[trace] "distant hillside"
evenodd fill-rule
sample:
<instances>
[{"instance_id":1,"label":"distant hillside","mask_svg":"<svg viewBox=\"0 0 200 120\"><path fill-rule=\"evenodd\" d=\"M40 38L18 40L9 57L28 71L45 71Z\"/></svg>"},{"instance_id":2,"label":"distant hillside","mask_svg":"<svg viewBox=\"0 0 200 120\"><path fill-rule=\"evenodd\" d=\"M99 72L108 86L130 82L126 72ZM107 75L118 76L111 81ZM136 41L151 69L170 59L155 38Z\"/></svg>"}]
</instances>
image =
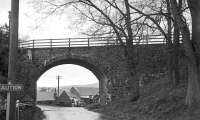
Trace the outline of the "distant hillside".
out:
<instances>
[{"instance_id":1,"label":"distant hillside","mask_svg":"<svg viewBox=\"0 0 200 120\"><path fill-rule=\"evenodd\" d=\"M63 86L60 87L60 92L61 92L65 90L67 92L69 92L72 87L73 87L77 88L82 96L89 95L93 95L98 94L99 90L99 85L98 83L94 83L94 84L81 85L77 85ZM38 91L43 92L53 92L54 94L55 88L57 89L57 87L39 87L38 90Z\"/></svg>"},{"instance_id":2,"label":"distant hillside","mask_svg":"<svg viewBox=\"0 0 200 120\"><path fill-rule=\"evenodd\" d=\"M80 87L80 85L76 86L65 86L60 88L60 95L63 91L67 91L66 92L68 95L74 97L72 96L76 96L77 98L77 96L82 97L86 96L99 94L99 88L95 87L85 87L88 86L94 86L92 85L85 85ZM40 87L39 89L38 87L37 96L37 101L52 100L54 99L54 95L55 89L54 87ZM78 93L78 96L74 91L74 90ZM73 91L73 87L74 89Z\"/></svg>"},{"instance_id":3,"label":"distant hillside","mask_svg":"<svg viewBox=\"0 0 200 120\"><path fill-rule=\"evenodd\" d=\"M81 85L77 85L63 86L61 88L71 87L69 88L74 87L86 87L99 88L99 83L92 83L94 84Z\"/></svg>"},{"instance_id":4,"label":"distant hillside","mask_svg":"<svg viewBox=\"0 0 200 120\"><path fill-rule=\"evenodd\" d=\"M99 83L93 83L95 84L91 84L80 86L81 87L85 87L83 86L88 87L99 88Z\"/></svg>"},{"instance_id":5,"label":"distant hillside","mask_svg":"<svg viewBox=\"0 0 200 120\"><path fill-rule=\"evenodd\" d=\"M99 83L92 83L94 84L80 85L76 85L64 86L60 86L61 90L62 89L70 90L72 86L73 87L88 87L95 88L99 88ZM45 89L47 89L52 90L50 89L56 90L54 89L58 87L38 87L38 90Z\"/></svg>"}]
</instances>

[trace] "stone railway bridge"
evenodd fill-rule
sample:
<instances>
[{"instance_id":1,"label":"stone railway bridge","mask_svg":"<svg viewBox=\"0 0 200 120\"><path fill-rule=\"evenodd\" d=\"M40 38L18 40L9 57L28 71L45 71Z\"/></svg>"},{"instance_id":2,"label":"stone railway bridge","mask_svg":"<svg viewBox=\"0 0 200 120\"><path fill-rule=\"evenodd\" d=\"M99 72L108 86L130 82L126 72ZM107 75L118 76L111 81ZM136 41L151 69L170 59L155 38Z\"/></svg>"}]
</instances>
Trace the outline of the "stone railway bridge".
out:
<instances>
[{"instance_id":1,"label":"stone railway bridge","mask_svg":"<svg viewBox=\"0 0 200 120\"><path fill-rule=\"evenodd\" d=\"M28 59L33 62L37 69L35 69L35 77L30 81L34 81L29 88L30 93L30 97L36 100L36 95L37 81L42 74L46 71L55 66L65 64L74 64L79 65L88 69L95 74L99 81L99 89L100 99L102 103L105 103L107 96L108 98L108 93L111 94L112 98L116 99L127 96L128 92L128 88L126 82L128 80L127 75L129 71L127 69L126 59L124 55L124 47L120 46L116 39L110 38L76 38L72 39L43 39L24 41L19 43L20 49L24 50ZM165 46L164 40L162 36L152 36L148 38L148 43L147 41L147 37L140 38L140 37L135 38L134 43L137 47L139 52L144 55L148 52L150 56L154 54L162 54L160 50Z\"/></svg>"}]
</instances>

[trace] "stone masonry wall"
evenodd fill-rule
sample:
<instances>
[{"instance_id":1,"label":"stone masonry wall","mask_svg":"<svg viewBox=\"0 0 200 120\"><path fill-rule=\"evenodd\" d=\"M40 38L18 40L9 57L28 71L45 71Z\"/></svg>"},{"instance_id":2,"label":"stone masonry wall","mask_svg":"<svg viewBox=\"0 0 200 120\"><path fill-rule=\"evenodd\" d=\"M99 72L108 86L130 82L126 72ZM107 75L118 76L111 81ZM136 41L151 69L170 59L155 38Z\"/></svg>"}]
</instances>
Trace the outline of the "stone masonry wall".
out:
<instances>
[{"instance_id":1,"label":"stone masonry wall","mask_svg":"<svg viewBox=\"0 0 200 120\"><path fill-rule=\"evenodd\" d=\"M113 98L117 99L126 96L128 92L126 88L126 85L127 75L129 71L127 69L126 59L124 55L124 48L121 46L112 46L104 47L100 46L100 47L87 47L65 48L46 48L40 49L40 48L32 50L33 60L34 64L38 67L38 70L40 70L46 66L47 64L51 64L51 61L58 61L64 59L70 58L70 56L76 56L76 59L79 59L84 60L89 63L95 66L96 66L97 70L105 75L107 79L107 80L103 82L107 82L104 85L108 92L112 94ZM151 73L155 72L162 71L165 69L166 64L165 49L164 51L165 47L164 45L140 45L142 46L137 46L137 52L138 50L136 57L138 57L138 70L142 73ZM35 81L37 81L36 78Z\"/></svg>"}]
</instances>

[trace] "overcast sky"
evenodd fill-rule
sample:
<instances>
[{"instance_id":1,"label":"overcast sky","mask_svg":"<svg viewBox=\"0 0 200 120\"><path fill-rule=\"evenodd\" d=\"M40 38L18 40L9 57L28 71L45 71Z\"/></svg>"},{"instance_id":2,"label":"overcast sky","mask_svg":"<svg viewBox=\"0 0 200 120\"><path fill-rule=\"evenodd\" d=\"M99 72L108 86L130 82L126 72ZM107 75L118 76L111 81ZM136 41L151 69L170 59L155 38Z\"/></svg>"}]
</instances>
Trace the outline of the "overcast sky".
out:
<instances>
[{"instance_id":1,"label":"overcast sky","mask_svg":"<svg viewBox=\"0 0 200 120\"><path fill-rule=\"evenodd\" d=\"M20 0L19 19L19 37L25 39L29 39L50 38L61 38L78 37L79 33L78 34L79 31L73 27L71 26L73 19L77 19L76 16L72 15L69 10L65 15L53 15L49 17L46 19L41 19L42 16L36 12L28 2L31 0ZM38 81L38 86L46 86L48 87L57 86L57 82L56 77L58 75L62 76L61 81L61 86L70 85L81 85L86 84L97 83L98 81L97 79L92 72L82 67L75 65L61 65L63 66L58 66L53 68L49 70L44 74L42 75ZM8 23L8 12L10 9L10 0L1 0L0 5L0 24L3 24Z\"/></svg>"},{"instance_id":2,"label":"overcast sky","mask_svg":"<svg viewBox=\"0 0 200 120\"><path fill-rule=\"evenodd\" d=\"M98 82L98 80L94 74L90 71L87 69L83 67L78 66L78 65L67 64L65 65L60 65L53 68L52 68L43 74L40 78L37 84L39 88L40 87L46 86L49 87L57 86L57 78L56 78L58 75L61 76L60 83L61 86L70 85L82 85L96 83Z\"/></svg>"},{"instance_id":3,"label":"overcast sky","mask_svg":"<svg viewBox=\"0 0 200 120\"><path fill-rule=\"evenodd\" d=\"M46 18L47 15L42 14L37 11L30 2L32 0L20 0L19 15L19 37L23 39L25 38L27 39L31 39L50 38L65 38L78 37L82 35L80 33L82 29L80 28L76 28L73 26L71 25L74 25L74 21L77 19L77 15L74 15L74 14L69 8L65 10L64 14L60 15L61 14L54 14ZM8 12L10 9L10 0L1 0L0 9L0 16L1 14L0 20L0 24L8 23Z\"/></svg>"},{"instance_id":4,"label":"overcast sky","mask_svg":"<svg viewBox=\"0 0 200 120\"><path fill-rule=\"evenodd\" d=\"M0 20L0 24L4 24L4 23L8 22L8 12L10 9L10 0L1 0L0 5L0 16L1 14Z\"/></svg>"}]
</instances>

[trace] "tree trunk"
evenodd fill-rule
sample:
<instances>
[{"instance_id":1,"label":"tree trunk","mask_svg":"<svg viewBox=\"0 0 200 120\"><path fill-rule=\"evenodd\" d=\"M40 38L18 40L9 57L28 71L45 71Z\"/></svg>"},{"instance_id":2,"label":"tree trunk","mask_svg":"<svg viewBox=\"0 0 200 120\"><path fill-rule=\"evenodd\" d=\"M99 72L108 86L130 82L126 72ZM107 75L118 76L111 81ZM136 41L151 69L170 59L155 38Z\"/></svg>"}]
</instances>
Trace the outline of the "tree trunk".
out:
<instances>
[{"instance_id":1,"label":"tree trunk","mask_svg":"<svg viewBox=\"0 0 200 120\"><path fill-rule=\"evenodd\" d=\"M199 104L200 100L200 90L199 86L200 86L199 66L200 44L200 10L200 1L198 0L188 0L188 4L190 9L192 21L192 37L193 47L195 55L195 58L192 64L190 64L189 69L189 75L188 90L186 102L190 105L195 105Z\"/></svg>"},{"instance_id":2,"label":"tree trunk","mask_svg":"<svg viewBox=\"0 0 200 120\"><path fill-rule=\"evenodd\" d=\"M178 56L179 51L178 50L179 44L178 46L179 42L179 32L178 27L176 21L174 21L174 26L173 43L172 40L172 36L171 38L172 30L172 22L170 17L168 16L172 16L171 9L170 1L168 0L166 0L167 4L168 17L167 15L166 17L168 25L168 36L167 41L168 41L167 45L168 57L168 78L172 81L172 85L175 86L177 86L179 82L179 72L178 68L179 70L178 63L179 63L178 60L179 59Z\"/></svg>"},{"instance_id":3,"label":"tree trunk","mask_svg":"<svg viewBox=\"0 0 200 120\"><path fill-rule=\"evenodd\" d=\"M125 54L127 58L128 67L129 73L129 97L131 101L136 101L139 97L139 79L137 77L136 64L134 59L136 58L137 60L137 52L136 50L137 48L134 49L133 42L133 34L131 24L131 16L129 2L128 0L124 0L126 11L126 15L125 19L127 30L128 35L128 39L126 39L126 49Z\"/></svg>"},{"instance_id":4,"label":"tree trunk","mask_svg":"<svg viewBox=\"0 0 200 120\"><path fill-rule=\"evenodd\" d=\"M190 37L190 32L186 22L182 19L182 17L179 13L180 10L178 10L177 1L173 0L170 0L171 6L172 6L173 16L177 22L179 29L180 30L182 34L183 44L186 56L187 56L188 64L188 86L186 98L186 104L191 107L194 105L195 105L200 102L200 97L199 80L199 73L198 62L198 58L195 53L194 40L196 40L194 36L196 35L195 29L195 27L199 26L198 22L195 24L197 25L192 28L193 38L193 39L191 42ZM191 0L189 0L188 0L188 4L191 6L190 1L191 3ZM200 2L200 1L194 0L192 0L193 2ZM192 21L194 25L194 19L192 16ZM200 28L197 28L196 30L200 29ZM193 13L192 11L191 9L191 13ZM197 44L198 46L199 48L199 44ZM193 7L189 7L192 8L194 8ZM200 8L199 6L198 10Z\"/></svg>"},{"instance_id":5,"label":"tree trunk","mask_svg":"<svg viewBox=\"0 0 200 120\"><path fill-rule=\"evenodd\" d=\"M174 32L173 36L174 40L173 47L173 53L172 57L173 61L173 85L176 86L179 84L180 80L179 65L179 46L180 48L179 43L179 39L180 41L179 37L180 33L179 32L178 25L176 21L174 21Z\"/></svg>"},{"instance_id":6,"label":"tree trunk","mask_svg":"<svg viewBox=\"0 0 200 120\"><path fill-rule=\"evenodd\" d=\"M176 55L177 51L177 47L176 49L177 46L175 46L175 42L172 42L172 22L170 17L169 16L171 16L171 8L170 1L168 0L166 0L167 6L168 16L167 16L166 16L168 27L167 40L167 48L166 48L167 50L168 62L167 66L168 70L168 77L170 81L172 81L173 86L176 86L177 84L177 78L178 74L177 70L178 68L177 69L178 62L177 64L178 60L177 62L178 57L176 56L177 54ZM174 37L176 34L178 33L174 33Z\"/></svg>"},{"instance_id":7,"label":"tree trunk","mask_svg":"<svg viewBox=\"0 0 200 120\"><path fill-rule=\"evenodd\" d=\"M183 32L182 34L184 43L183 43L185 51L186 51L186 55L188 60L188 86L186 98L186 104L190 107L197 105L200 101L200 97L199 80L199 73L197 61L197 56L196 58L195 53L191 43L190 36L186 35L189 31L188 29L186 30L182 30Z\"/></svg>"},{"instance_id":8,"label":"tree trunk","mask_svg":"<svg viewBox=\"0 0 200 120\"><path fill-rule=\"evenodd\" d=\"M133 102L137 100L138 100L139 96L139 80L137 76L137 72L135 68L136 68L136 64L135 62L137 58L136 59L137 54L136 56L136 50L133 49L135 48L127 48L126 51L127 62L128 64L127 63L128 67L127 65L129 71L128 78L128 94L129 100Z\"/></svg>"},{"instance_id":9,"label":"tree trunk","mask_svg":"<svg viewBox=\"0 0 200 120\"><path fill-rule=\"evenodd\" d=\"M200 92L198 80L199 78L199 74L198 76L199 71L197 65L195 64L195 60L193 64L191 61L188 65L188 86L186 100L186 104L190 106L188 107L197 106L199 103L200 99L200 95L199 90Z\"/></svg>"}]
</instances>

